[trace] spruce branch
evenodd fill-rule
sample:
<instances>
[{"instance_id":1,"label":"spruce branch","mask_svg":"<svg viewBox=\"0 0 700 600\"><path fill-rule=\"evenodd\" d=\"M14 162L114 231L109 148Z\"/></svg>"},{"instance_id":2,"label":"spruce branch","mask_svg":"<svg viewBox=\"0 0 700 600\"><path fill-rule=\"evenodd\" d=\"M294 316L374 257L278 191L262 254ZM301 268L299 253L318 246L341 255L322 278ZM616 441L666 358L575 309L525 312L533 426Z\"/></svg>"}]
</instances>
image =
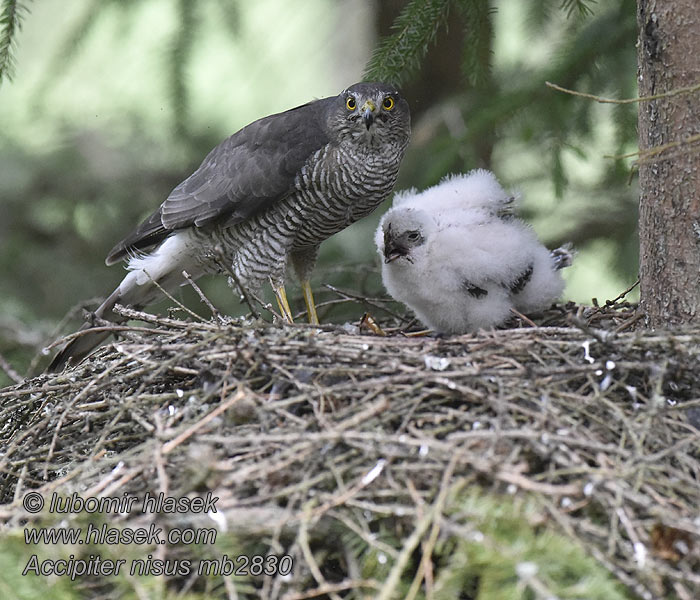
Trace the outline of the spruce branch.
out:
<instances>
[{"instance_id":1,"label":"spruce branch","mask_svg":"<svg viewBox=\"0 0 700 600\"><path fill-rule=\"evenodd\" d=\"M566 12L568 19L576 12L584 18L593 14L592 4L595 4L597 0L562 0L561 5L561 9Z\"/></svg>"},{"instance_id":2,"label":"spruce branch","mask_svg":"<svg viewBox=\"0 0 700 600\"><path fill-rule=\"evenodd\" d=\"M374 52L365 70L364 79L388 82L398 85L406 80L420 65L430 46L435 40L439 29L446 22L452 0L411 0L398 16L392 26L392 33L383 40Z\"/></svg>"},{"instance_id":3,"label":"spruce branch","mask_svg":"<svg viewBox=\"0 0 700 600\"><path fill-rule=\"evenodd\" d=\"M15 69L15 62L14 55L16 48L16 38L21 29L22 20L27 12L28 14L28 8L17 0L2 0L0 16L0 85L4 79L12 80Z\"/></svg>"},{"instance_id":4,"label":"spruce branch","mask_svg":"<svg viewBox=\"0 0 700 600\"><path fill-rule=\"evenodd\" d=\"M482 0L455 0L465 25L466 41L462 50L462 72L467 81L474 86L478 86L488 81L490 73L493 35L493 28L491 17L495 10L489 3Z\"/></svg>"}]
</instances>

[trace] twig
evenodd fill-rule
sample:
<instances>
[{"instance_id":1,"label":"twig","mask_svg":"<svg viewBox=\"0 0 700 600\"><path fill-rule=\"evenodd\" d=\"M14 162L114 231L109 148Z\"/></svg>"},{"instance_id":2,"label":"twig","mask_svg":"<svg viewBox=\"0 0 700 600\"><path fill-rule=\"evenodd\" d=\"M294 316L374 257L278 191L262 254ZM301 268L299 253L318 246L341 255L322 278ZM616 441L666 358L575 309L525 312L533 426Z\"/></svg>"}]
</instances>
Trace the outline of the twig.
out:
<instances>
[{"instance_id":1,"label":"twig","mask_svg":"<svg viewBox=\"0 0 700 600\"><path fill-rule=\"evenodd\" d=\"M623 299L640 284L640 280L638 278L632 285L618 295L618 296L611 300L606 300L605 305L607 307L613 306Z\"/></svg>"},{"instance_id":2,"label":"twig","mask_svg":"<svg viewBox=\"0 0 700 600\"><path fill-rule=\"evenodd\" d=\"M325 288L343 297L344 299L372 306L389 314L391 316L403 320L401 316L387 308L385 305L395 302L391 299L375 298L369 298L356 293L351 292L339 289L332 285L328 284L324 284Z\"/></svg>"},{"instance_id":3,"label":"twig","mask_svg":"<svg viewBox=\"0 0 700 600\"><path fill-rule=\"evenodd\" d=\"M109 376L112 371L120 365L120 362L115 362L97 377L93 379L75 396L64 406L60 417L56 425L49 447L44 465L43 476L45 480L48 476L48 472L49 462L53 456L59 433L63 424L68 416L72 408L78 400L85 396L92 387L96 387L99 382Z\"/></svg>"},{"instance_id":4,"label":"twig","mask_svg":"<svg viewBox=\"0 0 700 600\"><path fill-rule=\"evenodd\" d=\"M47 353L56 346L61 345L74 339L95 333L102 332L107 332L114 333L126 331L145 333L154 333L153 329L138 327L127 325L107 325L103 326L91 327L87 329L83 329L58 339L53 342L44 348L45 353Z\"/></svg>"},{"instance_id":5,"label":"twig","mask_svg":"<svg viewBox=\"0 0 700 600\"><path fill-rule=\"evenodd\" d=\"M34 375L36 367L44 360L49 350L64 341L59 336L69 322L73 320L78 312L82 312L91 306L96 308L103 300L99 298L92 298L92 299L81 302L73 306L68 310L60 321L48 336L48 340L54 340L48 345L44 345L32 358L26 372L28 377Z\"/></svg>"},{"instance_id":6,"label":"twig","mask_svg":"<svg viewBox=\"0 0 700 600\"><path fill-rule=\"evenodd\" d=\"M600 330L592 327L582 319L573 315L569 315L569 320L572 325L578 328L583 332L592 337L597 341L606 346L609 346L615 335L614 332L609 332L604 330Z\"/></svg>"},{"instance_id":7,"label":"twig","mask_svg":"<svg viewBox=\"0 0 700 600\"><path fill-rule=\"evenodd\" d=\"M700 141L700 134L695 134L686 137L680 140L676 140L663 144L634 152L617 155L604 155L604 158L619 160L628 158L639 157L635 164L640 164L645 163L669 150L684 147L694 143ZM677 157L677 155L668 155L661 157L662 161Z\"/></svg>"},{"instance_id":8,"label":"twig","mask_svg":"<svg viewBox=\"0 0 700 600\"><path fill-rule=\"evenodd\" d=\"M300 520L299 528L297 538L297 543L300 547L305 560L314 579L319 586L327 588L328 585L310 549L308 541L308 524L312 518L310 510L308 506L304 511L303 515ZM335 591L331 590L328 593L332 600L341 600L340 596Z\"/></svg>"},{"instance_id":9,"label":"twig","mask_svg":"<svg viewBox=\"0 0 700 600\"><path fill-rule=\"evenodd\" d=\"M432 553L439 529L434 521L428 541L421 542L421 561L410 587L406 595L405 600L414 600L418 593L420 588L421 583L425 578L426 598L432 598L433 584L433 576ZM412 481L408 478L407 486L416 507L417 515L419 519L424 516L422 508L424 503L422 498L418 494ZM432 534L435 533L434 540Z\"/></svg>"},{"instance_id":10,"label":"twig","mask_svg":"<svg viewBox=\"0 0 700 600\"><path fill-rule=\"evenodd\" d=\"M639 321L645 317L644 313L639 310L638 312L614 329L614 333L620 333L624 331L630 327L635 323Z\"/></svg>"},{"instance_id":11,"label":"twig","mask_svg":"<svg viewBox=\"0 0 700 600\"><path fill-rule=\"evenodd\" d=\"M409 561L412 554L428 527L439 521L449 490L449 483L457 463L457 457L455 453L451 458L443 474L439 492L433 504L426 515L419 521L409 538L404 542L402 550L391 570L376 600L390 600L397 588L401 575Z\"/></svg>"},{"instance_id":12,"label":"twig","mask_svg":"<svg viewBox=\"0 0 700 600\"><path fill-rule=\"evenodd\" d=\"M156 469L158 484L158 489L159 493L163 493L164 496L168 496L169 484L169 480L166 469L162 450L163 446L160 444L154 444L153 458ZM156 435L156 439L160 440L163 439L164 433L163 422L157 410L153 415L153 419L155 424Z\"/></svg>"},{"instance_id":13,"label":"twig","mask_svg":"<svg viewBox=\"0 0 700 600\"><path fill-rule=\"evenodd\" d=\"M346 580L335 583L330 583L299 593L288 593L283 596L281 600L305 600L343 591L361 588L366 588L379 589L379 583L375 580L361 579L363 580Z\"/></svg>"},{"instance_id":14,"label":"twig","mask_svg":"<svg viewBox=\"0 0 700 600\"><path fill-rule=\"evenodd\" d=\"M16 383L22 383L23 379L4 357L0 352L0 368Z\"/></svg>"},{"instance_id":15,"label":"twig","mask_svg":"<svg viewBox=\"0 0 700 600\"><path fill-rule=\"evenodd\" d=\"M164 444L162 452L164 455L168 454L175 448L194 434L211 421L245 396L244 390L240 390L228 400L214 409L204 417L185 430L173 439Z\"/></svg>"},{"instance_id":16,"label":"twig","mask_svg":"<svg viewBox=\"0 0 700 600\"><path fill-rule=\"evenodd\" d=\"M700 90L700 84L676 89L666 92L649 96L627 99L610 99L591 94L568 89L553 83L546 81L545 85L553 89L572 95L594 100L600 103L622 104L621 105L655 100L657 99L695 92Z\"/></svg>"},{"instance_id":17,"label":"twig","mask_svg":"<svg viewBox=\"0 0 700 600\"><path fill-rule=\"evenodd\" d=\"M312 517L317 518L330 509L345 503L350 499L375 480L385 467L386 459L379 459L375 465L361 478L354 485L343 492L317 508L312 513Z\"/></svg>"},{"instance_id":18,"label":"twig","mask_svg":"<svg viewBox=\"0 0 700 600\"><path fill-rule=\"evenodd\" d=\"M201 289L191 277L188 272L183 270L182 275L199 296L201 301L208 307L212 315L217 321L221 322L222 318L219 312L205 295Z\"/></svg>"},{"instance_id":19,"label":"twig","mask_svg":"<svg viewBox=\"0 0 700 600\"><path fill-rule=\"evenodd\" d=\"M192 328L195 324L178 319L149 313L131 308L120 304L116 304L113 309L114 312L131 320L137 320L176 329L187 329ZM156 329L128 326L121 326L121 330L127 331L132 330L139 332L158 333ZM200 318L196 324L196 327L213 327L209 322ZM75 336L83 332L79 332L70 336L66 336L65 340ZM99 328L92 328L84 331L99 331Z\"/></svg>"},{"instance_id":20,"label":"twig","mask_svg":"<svg viewBox=\"0 0 700 600\"><path fill-rule=\"evenodd\" d=\"M531 327L537 328L537 324L525 315L515 309L515 308L511 307L510 310L515 316L519 318Z\"/></svg>"},{"instance_id":21,"label":"twig","mask_svg":"<svg viewBox=\"0 0 700 600\"><path fill-rule=\"evenodd\" d=\"M175 298L172 294L160 285L156 280L152 278L148 272L144 269L143 271L148 277L153 284L169 299L173 302L182 310L194 318L198 321L206 322L206 320L202 317L187 307L181 302Z\"/></svg>"}]
</instances>

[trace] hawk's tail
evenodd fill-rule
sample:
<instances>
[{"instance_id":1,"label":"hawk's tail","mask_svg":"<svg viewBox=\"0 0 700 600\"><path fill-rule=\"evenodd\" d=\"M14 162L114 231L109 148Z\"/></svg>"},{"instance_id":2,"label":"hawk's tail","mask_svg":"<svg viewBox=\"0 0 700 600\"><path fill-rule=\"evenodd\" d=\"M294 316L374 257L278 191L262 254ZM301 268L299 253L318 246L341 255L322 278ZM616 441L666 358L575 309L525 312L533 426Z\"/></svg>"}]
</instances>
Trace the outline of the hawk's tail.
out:
<instances>
[{"instance_id":1,"label":"hawk's tail","mask_svg":"<svg viewBox=\"0 0 700 600\"><path fill-rule=\"evenodd\" d=\"M60 372L67 366L78 364L106 339L112 333L103 329L95 330L97 326L87 321L81 328L76 337L66 344L56 355L47 368L47 372ZM94 313L95 317L115 323L125 322L125 318L113 312L114 306L121 301L120 286L106 299Z\"/></svg>"},{"instance_id":2,"label":"hawk's tail","mask_svg":"<svg viewBox=\"0 0 700 600\"><path fill-rule=\"evenodd\" d=\"M99 307L94 313L94 317L101 320L116 324L123 323L128 319L112 311L116 304L121 304L138 310L156 300L161 293L162 288L168 291L176 288L182 281L182 276L176 279L175 274L179 265L175 264L173 270L164 274L159 280L157 286L152 279L145 280L144 271L131 271L114 291ZM93 322L87 322L81 328L76 336L62 348L54 358L47 369L48 372L57 372L62 370L67 366L75 365L79 363L112 334L109 327L103 328Z\"/></svg>"},{"instance_id":3,"label":"hawk's tail","mask_svg":"<svg viewBox=\"0 0 700 600\"><path fill-rule=\"evenodd\" d=\"M113 312L113 308L117 303L137 309L149 304L158 298L162 289L169 291L176 289L183 281L182 271L186 269L195 280L203 272L192 259L189 244L190 238L188 232L180 232L169 237L151 253L132 257L129 261L128 267L130 271L117 288L100 306L95 312L95 317L113 323L123 323L127 319ZM85 358L110 335L111 331L99 328L94 323L86 323L72 340L65 347L61 349L47 368L48 372L57 372L69 365L75 365Z\"/></svg>"}]
</instances>

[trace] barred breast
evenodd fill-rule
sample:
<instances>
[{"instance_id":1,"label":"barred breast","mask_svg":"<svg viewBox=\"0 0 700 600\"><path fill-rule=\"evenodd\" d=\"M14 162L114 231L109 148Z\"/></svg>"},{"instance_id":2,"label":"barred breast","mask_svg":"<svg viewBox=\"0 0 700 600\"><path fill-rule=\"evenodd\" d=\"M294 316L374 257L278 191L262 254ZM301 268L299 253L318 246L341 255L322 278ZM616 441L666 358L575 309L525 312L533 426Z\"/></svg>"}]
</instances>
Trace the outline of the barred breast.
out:
<instances>
[{"instance_id":1,"label":"barred breast","mask_svg":"<svg viewBox=\"0 0 700 600\"><path fill-rule=\"evenodd\" d=\"M293 193L268 209L234 226L200 234L201 241L209 250L202 258L208 271L217 270L211 263L213 245L221 248L242 284L252 290L257 290L270 279L276 284L284 283L287 259L290 252L308 254L311 263L315 261L316 249L324 240L372 212L390 193L395 182L403 153L402 145L385 144L381 152L374 148L347 144L326 147L318 151L307 163L296 178ZM309 264L306 270L310 271L313 264Z\"/></svg>"}]
</instances>

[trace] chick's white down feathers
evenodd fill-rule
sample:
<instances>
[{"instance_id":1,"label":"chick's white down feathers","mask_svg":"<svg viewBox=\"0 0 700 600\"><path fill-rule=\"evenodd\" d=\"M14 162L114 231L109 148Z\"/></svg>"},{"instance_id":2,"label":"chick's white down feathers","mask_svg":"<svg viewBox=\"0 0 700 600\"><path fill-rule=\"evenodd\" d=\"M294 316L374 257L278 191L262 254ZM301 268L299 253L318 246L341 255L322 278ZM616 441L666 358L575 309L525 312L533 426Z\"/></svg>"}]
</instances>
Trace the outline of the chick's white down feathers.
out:
<instances>
[{"instance_id":1,"label":"chick's white down feathers","mask_svg":"<svg viewBox=\"0 0 700 600\"><path fill-rule=\"evenodd\" d=\"M422 192L411 190L397 194L393 206L382 218L374 239L382 262L383 283L391 296L407 305L425 325L440 333L462 333L501 325L512 315L511 308L525 313L543 310L560 297L565 286L559 269L572 263L568 246L551 253L541 244L529 226L512 216L513 196L508 196L490 171L476 170L464 175L449 175L437 185Z\"/></svg>"}]
</instances>

